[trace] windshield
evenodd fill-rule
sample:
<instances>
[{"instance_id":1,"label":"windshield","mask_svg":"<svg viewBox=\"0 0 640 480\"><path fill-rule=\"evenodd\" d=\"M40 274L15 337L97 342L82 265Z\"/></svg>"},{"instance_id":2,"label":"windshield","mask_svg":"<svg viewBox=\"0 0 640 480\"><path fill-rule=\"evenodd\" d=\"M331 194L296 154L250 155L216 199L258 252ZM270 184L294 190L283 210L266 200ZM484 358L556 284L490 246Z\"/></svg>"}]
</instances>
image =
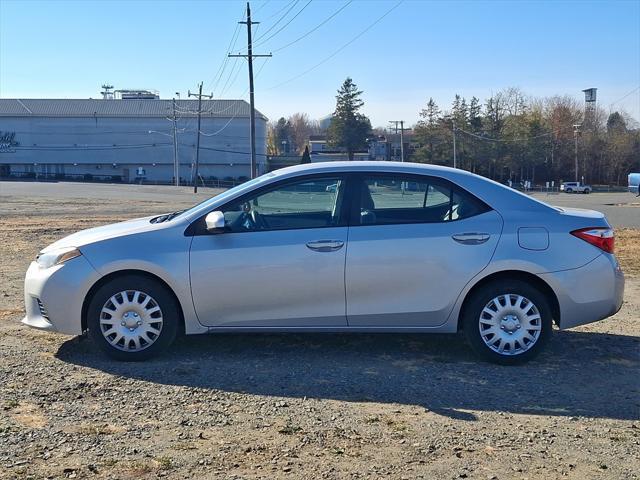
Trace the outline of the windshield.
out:
<instances>
[{"instance_id":1,"label":"windshield","mask_svg":"<svg viewBox=\"0 0 640 480\"><path fill-rule=\"evenodd\" d=\"M236 186L225 191L215 196L209 198L199 203L188 209L181 212L176 212L177 214L171 218L183 218L200 211L205 210L210 206L216 203L223 203L226 199L231 198L237 194L249 189L250 189L256 185L266 182L275 176L275 173L271 172L260 176Z\"/></svg>"}]
</instances>

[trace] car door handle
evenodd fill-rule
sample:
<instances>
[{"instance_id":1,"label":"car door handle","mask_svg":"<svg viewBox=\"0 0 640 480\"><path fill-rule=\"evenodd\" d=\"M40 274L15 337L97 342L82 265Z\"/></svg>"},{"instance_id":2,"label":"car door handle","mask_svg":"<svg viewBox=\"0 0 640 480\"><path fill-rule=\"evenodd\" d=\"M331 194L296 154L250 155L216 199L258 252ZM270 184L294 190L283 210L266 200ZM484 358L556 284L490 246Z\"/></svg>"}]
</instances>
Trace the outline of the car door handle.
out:
<instances>
[{"instance_id":1,"label":"car door handle","mask_svg":"<svg viewBox=\"0 0 640 480\"><path fill-rule=\"evenodd\" d=\"M490 237L490 235L486 233L461 233L452 235L452 239L459 243L467 245L477 245L482 244L488 241Z\"/></svg>"},{"instance_id":2,"label":"car door handle","mask_svg":"<svg viewBox=\"0 0 640 480\"><path fill-rule=\"evenodd\" d=\"M335 251L340 249L344 246L344 242L339 240L320 240L316 241L313 241L306 244L307 247L312 250L322 252L328 252Z\"/></svg>"}]
</instances>

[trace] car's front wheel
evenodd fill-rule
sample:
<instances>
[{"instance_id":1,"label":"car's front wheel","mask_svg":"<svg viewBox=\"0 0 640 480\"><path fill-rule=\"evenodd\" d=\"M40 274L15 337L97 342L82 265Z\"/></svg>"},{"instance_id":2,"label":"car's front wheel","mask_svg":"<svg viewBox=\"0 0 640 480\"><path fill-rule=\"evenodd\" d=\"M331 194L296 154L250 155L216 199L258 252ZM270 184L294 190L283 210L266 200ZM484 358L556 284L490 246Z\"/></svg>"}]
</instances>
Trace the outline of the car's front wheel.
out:
<instances>
[{"instance_id":1,"label":"car's front wheel","mask_svg":"<svg viewBox=\"0 0 640 480\"><path fill-rule=\"evenodd\" d=\"M91 300L87 312L87 323L90 338L105 352L112 358L127 361L136 361L148 359L166 349L174 340L178 329L179 317L176 301L171 292L161 283L142 275L131 274L114 278L98 288Z\"/></svg>"},{"instance_id":2,"label":"car's front wheel","mask_svg":"<svg viewBox=\"0 0 640 480\"><path fill-rule=\"evenodd\" d=\"M535 357L541 350L549 339L552 332L552 316L549 304L544 294L534 287L520 280L501 280L486 285L474 292L466 304L463 312L462 323L464 336L472 348L480 357L491 362L510 365L525 362Z\"/></svg>"}]
</instances>

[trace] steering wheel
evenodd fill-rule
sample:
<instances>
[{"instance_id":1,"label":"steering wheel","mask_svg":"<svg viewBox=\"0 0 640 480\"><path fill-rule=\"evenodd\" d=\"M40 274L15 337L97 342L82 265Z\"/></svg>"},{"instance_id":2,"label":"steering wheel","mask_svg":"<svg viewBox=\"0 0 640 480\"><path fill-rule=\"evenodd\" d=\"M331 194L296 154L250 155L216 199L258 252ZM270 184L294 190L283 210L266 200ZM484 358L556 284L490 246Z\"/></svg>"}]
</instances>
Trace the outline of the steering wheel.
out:
<instances>
[{"instance_id":1,"label":"steering wheel","mask_svg":"<svg viewBox=\"0 0 640 480\"><path fill-rule=\"evenodd\" d=\"M263 218L262 217L255 209L251 209L249 213L249 216L254 229L265 229L266 225Z\"/></svg>"}]
</instances>

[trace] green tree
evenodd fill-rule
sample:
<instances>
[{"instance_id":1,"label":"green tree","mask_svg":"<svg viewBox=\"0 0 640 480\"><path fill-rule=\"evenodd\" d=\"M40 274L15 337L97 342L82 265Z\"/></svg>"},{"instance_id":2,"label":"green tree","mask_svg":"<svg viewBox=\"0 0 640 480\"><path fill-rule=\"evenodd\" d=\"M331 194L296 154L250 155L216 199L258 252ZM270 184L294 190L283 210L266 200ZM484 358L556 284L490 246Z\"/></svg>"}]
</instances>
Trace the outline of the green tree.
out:
<instances>
[{"instance_id":1,"label":"green tree","mask_svg":"<svg viewBox=\"0 0 640 480\"><path fill-rule=\"evenodd\" d=\"M607 121L607 129L609 133L614 132L626 132L627 128L626 127L626 123L624 119L620 113L616 111L610 114Z\"/></svg>"},{"instance_id":2,"label":"green tree","mask_svg":"<svg viewBox=\"0 0 640 480\"><path fill-rule=\"evenodd\" d=\"M433 163L439 163L440 149L445 142L441 125L442 113L433 98L429 98L426 107L419 114L421 118L414 130L415 134L415 139L420 146L414 154L414 159L420 162Z\"/></svg>"},{"instance_id":3,"label":"green tree","mask_svg":"<svg viewBox=\"0 0 640 480\"><path fill-rule=\"evenodd\" d=\"M291 125L289 121L282 116L278 121L275 126L275 135L276 145L277 149L280 154L286 154L290 150L291 146Z\"/></svg>"},{"instance_id":4,"label":"green tree","mask_svg":"<svg viewBox=\"0 0 640 480\"><path fill-rule=\"evenodd\" d=\"M359 112L364 104L363 100L360 98L362 93L353 82L351 78L347 78L339 90L336 99L336 107L332 121L327 132L327 138L329 145L336 147L341 147L345 149L348 155L349 161L353 160L355 151L367 148L367 138L371 131L371 124L368 118Z\"/></svg>"}]
</instances>

